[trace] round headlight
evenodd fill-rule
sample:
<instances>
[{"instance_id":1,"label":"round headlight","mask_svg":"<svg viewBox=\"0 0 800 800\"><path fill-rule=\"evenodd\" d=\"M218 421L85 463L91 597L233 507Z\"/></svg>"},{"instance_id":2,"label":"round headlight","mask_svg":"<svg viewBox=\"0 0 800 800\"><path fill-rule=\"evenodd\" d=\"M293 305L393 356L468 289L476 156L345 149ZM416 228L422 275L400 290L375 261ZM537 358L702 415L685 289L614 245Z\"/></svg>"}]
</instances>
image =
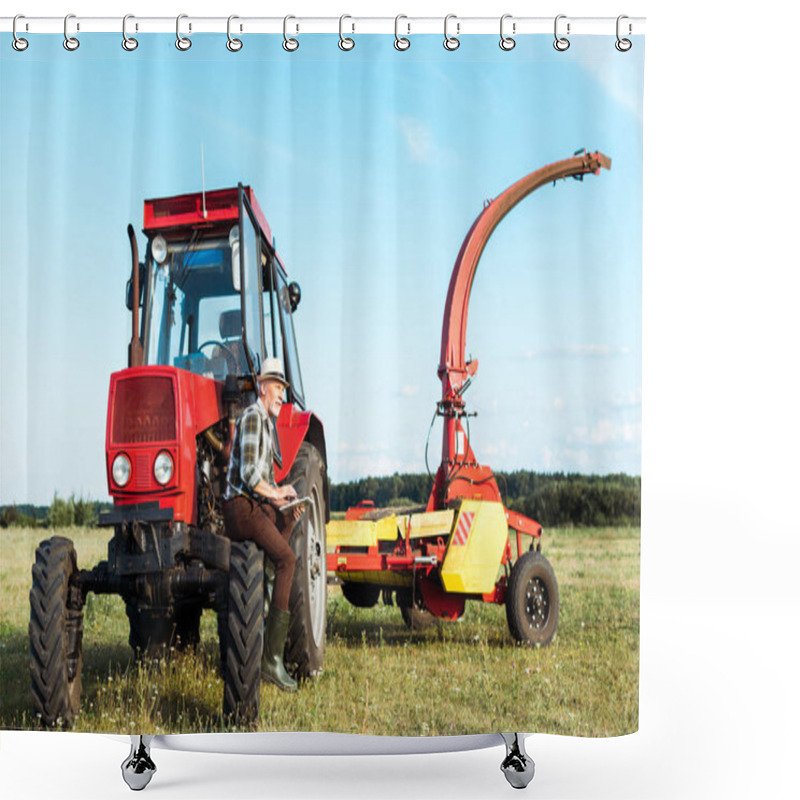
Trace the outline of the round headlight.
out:
<instances>
[{"instance_id":1,"label":"round headlight","mask_svg":"<svg viewBox=\"0 0 800 800\"><path fill-rule=\"evenodd\" d=\"M112 464L112 477L115 483L120 487L124 487L129 482L131 475L131 463L127 456L123 454L118 454L115 458Z\"/></svg>"},{"instance_id":2,"label":"round headlight","mask_svg":"<svg viewBox=\"0 0 800 800\"><path fill-rule=\"evenodd\" d=\"M157 455L154 464L154 476L157 482L161 485L166 485L172 478L174 466L172 458L165 450Z\"/></svg>"},{"instance_id":3,"label":"round headlight","mask_svg":"<svg viewBox=\"0 0 800 800\"><path fill-rule=\"evenodd\" d=\"M153 257L158 264L163 264L167 257L168 249L166 242L162 235L157 235L152 241L151 246L151 250Z\"/></svg>"}]
</instances>

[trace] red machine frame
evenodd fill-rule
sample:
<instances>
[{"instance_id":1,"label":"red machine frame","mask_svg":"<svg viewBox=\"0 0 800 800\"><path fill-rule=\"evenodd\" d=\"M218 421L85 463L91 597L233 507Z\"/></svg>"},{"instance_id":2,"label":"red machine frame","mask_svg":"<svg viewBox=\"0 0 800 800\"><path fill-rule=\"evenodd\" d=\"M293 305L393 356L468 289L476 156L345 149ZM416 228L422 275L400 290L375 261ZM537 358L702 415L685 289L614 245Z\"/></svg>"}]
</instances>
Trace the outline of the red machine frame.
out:
<instances>
[{"instance_id":1,"label":"red machine frame","mask_svg":"<svg viewBox=\"0 0 800 800\"><path fill-rule=\"evenodd\" d=\"M601 168L610 169L611 160L602 153L579 151L574 157L550 164L523 177L486 205L474 222L463 242L453 268L444 310L440 360L437 374L442 384L442 396L436 412L444 418L442 455L425 511L434 512L450 508L460 499L480 499L502 503L502 497L491 467L478 463L462 422L467 416L463 394L477 371L478 360L467 361L465 354L466 332L470 295L479 260L492 233L506 215L522 200L541 186L569 177L580 179L587 173L599 174ZM402 540L364 548L340 546L328 558L328 570L345 580L356 573L382 573L381 585L392 584L396 575L396 586L420 587L425 608L440 618L453 619L462 615L466 598L501 604L505 603L509 569L516 557L509 537L500 563L505 573L497 582L492 592L480 595L448 593L442 587L438 574L448 546L447 537L412 540L408 529ZM538 551L541 547L542 526L538 522L504 507L509 531L514 531L517 558L523 554L523 535L531 538ZM356 520L375 513L374 506L363 502L347 511L346 520Z\"/></svg>"}]
</instances>

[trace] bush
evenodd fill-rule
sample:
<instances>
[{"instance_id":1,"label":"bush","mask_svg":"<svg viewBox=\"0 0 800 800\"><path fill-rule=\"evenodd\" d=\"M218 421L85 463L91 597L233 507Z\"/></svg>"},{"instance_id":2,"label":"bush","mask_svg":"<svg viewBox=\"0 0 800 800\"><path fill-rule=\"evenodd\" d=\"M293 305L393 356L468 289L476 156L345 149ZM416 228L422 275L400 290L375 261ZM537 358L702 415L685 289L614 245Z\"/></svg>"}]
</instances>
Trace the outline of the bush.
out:
<instances>
[{"instance_id":1,"label":"bush","mask_svg":"<svg viewBox=\"0 0 800 800\"><path fill-rule=\"evenodd\" d=\"M93 527L97 524L98 515L97 503L81 498L76 499L74 493L67 499L60 498L56 492L47 514L47 526L52 528L76 526Z\"/></svg>"}]
</instances>

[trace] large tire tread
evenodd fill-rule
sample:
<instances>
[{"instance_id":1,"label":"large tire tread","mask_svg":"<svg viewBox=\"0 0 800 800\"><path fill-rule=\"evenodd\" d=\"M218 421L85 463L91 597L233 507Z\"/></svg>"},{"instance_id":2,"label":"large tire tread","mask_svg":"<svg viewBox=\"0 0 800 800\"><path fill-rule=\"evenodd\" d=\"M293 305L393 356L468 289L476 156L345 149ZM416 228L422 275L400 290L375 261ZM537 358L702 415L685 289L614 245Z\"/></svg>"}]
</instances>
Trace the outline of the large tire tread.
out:
<instances>
[{"instance_id":1,"label":"large tire tread","mask_svg":"<svg viewBox=\"0 0 800 800\"><path fill-rule=\"evenodd\" d=\"M290 595L291 616L284 657L287 668L292 670L297 679L312 677L321 669L324 658L325 640L325 625L323 620L321 642L315 644L311 627L311 612L305 584L305 576L308 569L307 558L307 534L308 516L315 511L310 508L298 521L290 539L296 558L295 569ZM317 493L322 507L316 511L321 526L322 554L322 585L324 591L326 586L325 520L326 516L324 506L325 464L318 450L308 442L303 441L286 482L295 485L299 496L311 495L312 484L317 483Z\"/></svg>"},{"instance_id":2,"label":"large tire tread","mask_svg":"<svg viewBox=\"0 0 800 800\"><path fill-rule=\"evenodd\" d=\"M39 544L32 570L32 587L30 592L29 659L35 713L46 727L70 727L79 713L82 684L82 609L75 599L75 588L70 588L70 581L77 572L77 560L72 541L62 537L54 537Z\"/></svg>"},{"instance_id":3,"label":"large tire tread","mask_svg":"<svg viewBox=\"0 0 800 800\"><path fill-rule=\"evenodd\" d=\"M548 645L554 638L558 624L559 606L558 586L554 570L545 557L540 552L530 551L520 557L512 568L506 595L506 611L509 630L513 638L520 644L533 647ZM545 620L540 627L532 626L527 606L526 594L532 581L538 589L542 590L547 603Z\"/></svg>"},{"instance_id":4,"label":"large tire tread","mask_svg":"<svg viewBox=\"0 0 800 800\"><path fill-rule=\"evenodd\" d=\"M221 644L225 654L223 714L242 724L257 719L259 707L260 672L264 632L264 567L263 554L253 542L232 542L227 597L227 629L221 637Z\"/></svg>"}]
</instances>

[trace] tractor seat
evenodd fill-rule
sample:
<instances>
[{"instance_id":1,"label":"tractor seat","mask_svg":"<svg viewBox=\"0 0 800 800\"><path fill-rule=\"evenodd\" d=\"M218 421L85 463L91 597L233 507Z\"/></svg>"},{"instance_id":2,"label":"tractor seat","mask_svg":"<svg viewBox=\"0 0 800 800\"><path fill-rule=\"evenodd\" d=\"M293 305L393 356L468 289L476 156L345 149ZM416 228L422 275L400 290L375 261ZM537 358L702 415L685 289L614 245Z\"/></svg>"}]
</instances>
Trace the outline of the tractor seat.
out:
<instances>
[{"instance_id":1,"label":"tractor seat","mask_svg":"<svg viewBox=\"0 0 800 800\"><path fill-rule=\"evenodd\" d=\"M220 338L225 347L215 346L211 358L224 358L227 363L227 374L245 374L248 370L244 346L242 340L242 314L240 309L231 309L220 314L219 321Z\"/></svg>"}]
</instances>

